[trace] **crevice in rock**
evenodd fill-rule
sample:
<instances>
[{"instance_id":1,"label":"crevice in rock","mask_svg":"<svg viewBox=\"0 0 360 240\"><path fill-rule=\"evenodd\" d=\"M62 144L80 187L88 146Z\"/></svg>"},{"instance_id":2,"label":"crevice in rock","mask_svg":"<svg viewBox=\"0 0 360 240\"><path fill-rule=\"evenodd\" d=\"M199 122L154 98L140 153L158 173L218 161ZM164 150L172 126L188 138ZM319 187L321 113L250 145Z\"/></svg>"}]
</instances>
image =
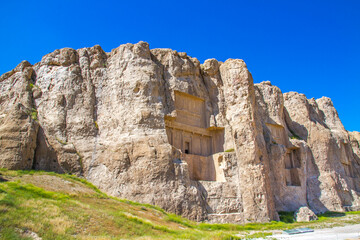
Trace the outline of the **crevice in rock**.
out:
<instances>
[{"instance_id":1,"label":"crevice in rock","mask_svg":"<svg viewBox=\"0 0 360 240\"><path fill-rule=\"evenodd\" d=\"M103 79L101 78L98 83L98 86L95 85L92 80L91 73L89 73L90 75L89 79L91 82L92 89L91 94L92 94L94 98L93 114L94 128L95 126L94 133L94 142L93 149L91 157L91 160L88 169L88 175L91 176L91 172L94 166L94 163L96 159L96 155L98 142L99 134L98 115L99 99L102 95Z\"/></svg>"}]
</instances>

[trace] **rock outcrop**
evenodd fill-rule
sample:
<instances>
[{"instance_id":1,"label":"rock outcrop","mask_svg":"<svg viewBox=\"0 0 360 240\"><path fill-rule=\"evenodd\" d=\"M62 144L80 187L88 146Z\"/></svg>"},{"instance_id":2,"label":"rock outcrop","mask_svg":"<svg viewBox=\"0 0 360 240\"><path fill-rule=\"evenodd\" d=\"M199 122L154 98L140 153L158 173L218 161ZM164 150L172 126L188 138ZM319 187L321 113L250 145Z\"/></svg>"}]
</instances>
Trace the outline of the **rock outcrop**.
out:
<instances>
[{"instance_id":1,"label":"rock outcrop","mask_svg":"<svg viewBox=\"0 0 360 240\"><path fill-rule=\"evenodd\" d=\"M330 99L307 99L304 95L293 92L284 94L269 82L255 84L243 60L230 59L223 63L210 58L202 64L196 59L169 49L150 49L146 42L136 44L124 44L107 54L98 46L76 50L65 48L49 54L33 66L27 62L23 62L12 71L0 77L0 166L11 169L39 169L81 175L111 195L160 206L167 210L198 221L206 220L212 222L264 222L278 219L277 211L294 211L306 205L315 212L359 210L360 206L360 134L356 132L350 133L345 130Z\"/></svg>"},{"instance_id":2,"label":"rock outcrop","mask_svg":"<svg viewBox=\"0 0 360 240\"><path fill-rule=\"evenodd\" d=\"M297 211L295 212L294 217L297 222L307 222L311 221L318 220L318 218L314 212L310 209L307 207L302 207Z\"/></svg>"}]
</instances>

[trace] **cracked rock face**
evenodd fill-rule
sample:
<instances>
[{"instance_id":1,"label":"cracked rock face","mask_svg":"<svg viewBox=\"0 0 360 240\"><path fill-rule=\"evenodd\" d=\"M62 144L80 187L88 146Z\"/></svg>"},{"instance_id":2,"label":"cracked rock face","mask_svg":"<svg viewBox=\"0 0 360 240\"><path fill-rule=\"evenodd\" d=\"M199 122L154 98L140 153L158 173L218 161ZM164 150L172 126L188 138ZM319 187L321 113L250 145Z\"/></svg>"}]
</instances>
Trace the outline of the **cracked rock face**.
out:
<instances>
[{"instance_id":1,"label":"cracked rock face","mask_svg":"<svg viewBox=\"0 0 360 240\"><path fill-rule=\"evenodd\" d=\"M280 89L268 82L255 84L243 60L230 59L223 63L211 58L202 64L196 59L170 49L150 49L146 42L137 44L125 44L107 53L98 46L76 50L64 48L44 56L42 60L34 65L24 61L13 70L0 76L0 167L12 169L39 169L83 176L108 194L158 206L197 221L206 220L212 222L264 222L278 219L277 211L295 211L305 205L315 212L358 210L360 206L360 134L356 132L349 133L344 129L330 98L308 99L303 95L293 92L283 94Z\"/></svg>"}]
</instances>

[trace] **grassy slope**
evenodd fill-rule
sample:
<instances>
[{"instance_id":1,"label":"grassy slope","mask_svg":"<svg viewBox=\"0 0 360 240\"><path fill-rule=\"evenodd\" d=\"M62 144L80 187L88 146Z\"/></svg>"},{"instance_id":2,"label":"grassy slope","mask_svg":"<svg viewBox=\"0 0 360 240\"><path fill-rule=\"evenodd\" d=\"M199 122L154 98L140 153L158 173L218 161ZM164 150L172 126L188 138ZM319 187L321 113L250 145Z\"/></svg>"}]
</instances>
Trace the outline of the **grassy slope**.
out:
<instances>
[{"instance_id":1,"label":"grassy slope","mask_svg":"<svg viewBox=\"0 0 360 240\"><path fill-rule=\"evenodd\" d=\"M43 239L167 239L238 239L233 236L240 233L252 237L265 235L270 233L255 233L250 236L249 231L261 231L302 227L306 226L311 227L327 226L329 224L336 224L357 223L360 219L360 212L349 213L342 217L334 218L330 215L321 216L319 221L308 223L284 223L292 220L289 214L283 214L284 222L276 222L261 224L248 224L244 225L196 223L166 212L158 207L119 199L108 196L86 181L73 176L37 171L11 171L0 169L0 239L28 239L22 232L29 230L38 234Z\"/></svg>"}]
</instances>

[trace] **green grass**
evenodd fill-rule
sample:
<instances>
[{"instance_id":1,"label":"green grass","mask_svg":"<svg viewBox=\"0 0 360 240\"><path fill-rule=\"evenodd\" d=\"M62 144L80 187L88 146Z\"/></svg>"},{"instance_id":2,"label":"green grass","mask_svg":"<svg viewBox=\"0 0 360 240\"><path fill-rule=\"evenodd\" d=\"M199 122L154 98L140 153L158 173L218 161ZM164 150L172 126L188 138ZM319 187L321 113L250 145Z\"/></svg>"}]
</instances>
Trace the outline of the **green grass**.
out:
<instances>
[{"instance_id":1,"label":"green grass","mask_svg":"<svg viewBox=\"0 0 360 240\"><path fill-rule=\"evenodd\" d=\"M234 148L229 149L225 150L225 152L234 152Z\"/></svg>"},{"instance_id":2,"label":"green grass","mask_svg":"<svg viewBox=\"0 0 360 240\"><path fill-rule=\"evenodd\" d=\"M29 91L33 91L34 89L35 88L40 90L40 87L32 83L29 83L27 87L28 92Z\"/></svg>"},{"instance_id":3,"label":"green grass","mask_svg":"<svg viewBox=\"0 0 360 240\"><path fill-rule=\"evenodd\" d=\"M303 140L301 138L290 129L289 130L292 135L292 136L289 137L292 139Z\"/></svg>"},{"instance_id":4,"label":"green grass","mask_svg":"<svg viewBox=\"0 0 360 240\"><path fill-rule=\"evenodd\" d=\"M213 233L195 232L174 228L173 221L177 215L168 214L162 209L151 205L138 203L130 201L107 196L90 183L83 179L72 175L38 171L16 171L0 170L3 178L12 177L15 181L0 182L0 213L0 226L4 226L0 229L1 239L20 239L18 234L19 230L24 230L29 229L35 232L44 239L76 239L72 236L82 236L85 240L88 234L101 239L111 239L121 237L126 239L142 236L148 236L152 238L167 239L177 239L181 238L194 239L221 239L223 238L212 237ZM22 182L20 179L24 179L24 176L30 177L36 175L48 175L57 177L80 184L84 187L93 190L97 194L89 195L82 194L77 195L48 191L34 185ZM185 222L189 220L179 218L178 222ZM152 220L147 219L148 215L154 215ZM80 229L88 229L85 233ZM146 212L142 216L139 212ZM7 235L12 232L12 236ZM175 226L183 226L179 224Z\"/></svg>"},{"instance_id":5,"label":"green grass","mask_svg":"<svg viewBox=\"0 0 360 240\"><path fill-rule=\"evenodd\" d=\"M13 230L14 229L9 228L5 228L5 229L1 231L1 239L12 240L33 240L33 238L28 237L24 237L19 234L18 232Z\"/></svg>"},{"instance_id":6,"label":"green grass","mask_svg":"<svg viewBox=\"0 0 360 240\"><path fill-rule=\"evenodd\" d=\"M261 232L252 234L246 236L245 239L251 239L260 238L264 238L268 236L271 236L272 234L273 233L268 233Z\"/></svg>"},{"instance_id":7,"label":"green grass","mask_svg":"<svg viewBox=\"0 0 360 240\"><path fill-rule=\"evenodd\" d=\"M346 215L359 215L360 213L360 211L354 211L350 212L346 212Z\"/></svg>"},{"instance_id":8,"label":"green grass","mask_svg":"<svg viewBox=\"0 0 360 240\"><path fill-rule=\"evenodd\" d=\"M28 170L30 171L12 171L0 168L0 175L2 179L9 179L0 183L0 239L25 239L21 232L27 230L35 232L43 239L89 239L89 235L94 239L132 239L146 236L148 239L241 239L235 235L241 233L247 239L271 235L271 230L282 230L300 227L315 227L325 223L340 223L344 222L343 216L353 216L358 218L346 220L347 224L359 222L360 212L338 213L330 212L320 215L318 221L307 223L301 223L293 222L293 212L279 212L281 222L238 224L221 224L197 223L165 211L157 206L130 201L109 196L84 179L68 174L58 174L51 172ZM84 189L88 189L86 193L74 192L68 192L61 190L55 192L41 187L40 181L43 175L53 176L58 185L63 179ZM27 182L36 177L36 182L32 184Z\"/></svg>"},{"instance_id":9,"label":"green grass","mask_svg":"<svg viewBox=\"0 0 360 240\"><path fill-rule=\"evenodd\" d=\"M196 226L191 223L192 222L179 216L175 214L169 213L167 215L167 221L169 221L173 222L178 223L189 228L195 228Z\"/></svg>"},{"instance_id":10,"label":"green grass","mask_svg":"<svg viewBox=\"0 0 360 240\"><path fill-rule=\"evenodd\" d=\"M32 108L31 113L31 118L34 120L38 120L38 116L37 118L38 114L38 113L36 109L34 108Z\"/></svg>"},{"instance_id":11,"label":"green grass","mask_svg":"<svg viewBox=\"0 0 360 240\"><path fill-rule=\"evenodd\" d=\"M29 83L27 86L27 91L33 91L33 90L35 86L33 83Z\"/></svg>"},{"instance_id":12,"label":"green grass","mask_svg":"<svg viewBox=\"0 0 360 240\"><path fill-rule=\"evenodd\" d=\"M2 190L7 193L7 189L10 189L16 191L16 196L19 197L30 199L39 198L43 198L57 200L69 199L69 196L65 194L54 192L46 191L43 189L35 186L31 184L23 184L19 181L15 181L17 182L9 182L4 185L5 187L6 185L5 189L1 188L2 186L0 186L1 191Z\"/></svg>"}]
</instances>

